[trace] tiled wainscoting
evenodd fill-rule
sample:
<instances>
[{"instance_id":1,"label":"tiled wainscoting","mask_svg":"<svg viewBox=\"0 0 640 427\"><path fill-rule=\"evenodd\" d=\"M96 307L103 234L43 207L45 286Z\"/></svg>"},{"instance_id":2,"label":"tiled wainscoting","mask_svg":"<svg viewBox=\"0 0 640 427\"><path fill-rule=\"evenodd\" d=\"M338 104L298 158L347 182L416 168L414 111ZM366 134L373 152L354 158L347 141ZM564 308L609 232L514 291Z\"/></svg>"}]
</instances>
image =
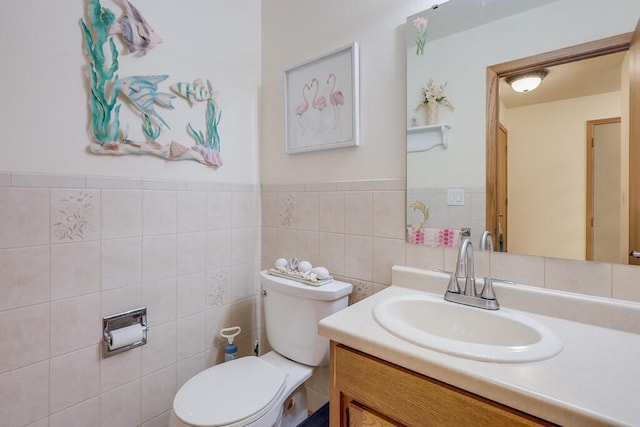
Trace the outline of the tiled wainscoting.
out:
<instances>
[{"instance_id":1,"label":"tiled wainscoting","mask_svg":"<svg viewBox=\"0 0 640 427\"><path fill-rule=\"evenodd\" d=\"M405 180L387 180L359 181L297 185L271 185L262 187L262 268L271 267L277 258L297 258L310 261L314 265L327 267L334 276L353 283L355 287L352 300L356 301L390 284L392 265L397 264L420 268L454 270L457 249L413 245L405 243ZM475 250L476 276L489 275L554 290L584 293L590 295L636 301L640 301L640 268L636 266L569 260L523 255L482 252Z\"/></svg>"},{"instance_id":2,"label":"tiled wainscoting","mask_svg":"<svg viewBox=\"0 0 640 427\"><path fill-rule=\"evenodd\" d=\"M306 185L262 186L262 268L271 267L276 259L282 257L289 259L294 257L309 261L314 265L327 267L334 277L347 278L355 286L351 300L355 301L372 294L375 286L382 286L390 284L392 264L405 264L405 180L381 180L377 181L362 181Z\"/></svg>"},{"instance_id":3,"label":"tiled wainscoting","mask_svg":"<svg viewBox=\"0 0 640 427\"><path fill-rule=\"evenodd\" d=\"M453 270L457 250L405 244L405 179L343 182L300 185L253 185L78 176L51 176L0 172L0 343L0 411L3 426L59 427L64 426L166 426L174 393L192 375L221 361L223 341L217 334L223 326L240 325L244 331L239 340L240 355L252 354L254 341L261 339L261 352L268 351L260 311L258 269L270 267L278 257L305 259L328 268L334 277L354 284L352 303L390 285L392 264ZM569 291L640 302L640 268L637 267L475 251L477 276L492 276L560 291ZM106 359L100 358L101 316L146 305L150 327L148 345ZM308 383L309 407L314 411L328 399L328 368L320 368Z\"/></svg>"},{"instance_id":4,"label":"tiled wainscoting","mask_svg":"<svg viewBox=\"0 0 640 427\"><path fill-rule=\"evenodd\" d=\"M240 355L252 354L254 341L260 337L259 284L260 195L258 186L82 176L51 176L0 172L0 343L0 410L2 426L92 427L166 426L174 394L181 385L194 374L223 360L222 341L218 334L221 328L239 324L244 332L238 341ZM101 317L141 306L147 306L149 327L148 344L107 359L101 359Z\"/></svg>"},{"instance_id":5,"label":"tiled wainscoting","mask_svg":"<svg viewBox=\"0 0 640 427\"><path fill-rule=\"evenodd\" d=\"M328 267L334 277L354 284L351 302L355 302L391 284L391 267L395 264L420 268L454 270L458 249L421 246L405 243L405 180L401 179L310 184L304 185L270 185L262 187L262 268L271 267L277 258L297 258L310 261L313 265ZM475 250L475 272L477 276L492 276L559 291L577 292L602 297L610 297L640 302L640 267L497 253L480 252ZM328 399L328 370L324 368L318 370L310 385L310 404L314 410Z\"/></svg>"}]
</instances>

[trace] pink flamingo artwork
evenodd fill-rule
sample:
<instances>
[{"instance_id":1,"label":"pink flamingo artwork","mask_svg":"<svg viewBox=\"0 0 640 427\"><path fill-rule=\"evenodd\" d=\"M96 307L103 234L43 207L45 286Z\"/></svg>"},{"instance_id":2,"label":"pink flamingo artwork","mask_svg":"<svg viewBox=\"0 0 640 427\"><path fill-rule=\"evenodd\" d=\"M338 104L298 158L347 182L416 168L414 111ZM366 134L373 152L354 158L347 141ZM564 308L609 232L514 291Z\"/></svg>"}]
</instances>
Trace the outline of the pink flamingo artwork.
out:
<instances>
[{"instance_id":1,"label":"pink flamingo artwork","mask_svg":"<svg viewBox=\"0 0 640 427\"><path fill-rule=\"evenodd\" d=\"M315 82L316 89L312 103L312 108L313 108L319 111L319 123L317 132L320 133L324 131L323 111L327 106L327 102L325 97L323 96L318 97L319 83L318 79L314 77L312 80L311 86L312 88Z\"/></svg>"},{"instance_id":2,"label":"pink flamingo artwork","mask_svg":"<svg viewBox=\"0 0 640 427\"><path fill-rule=\"evenodd\" d=\"M303 134L305 129L303 119L304 114L308 111L309 107L309 103L307 99L305 90L311 90L309 84L305 84L302 89L302 102L297 106L296 110L296 114L298 118L298 125L302 128Z\"/></svg>"},{"instance_id":3,"label":"pink flamingo artwork","mask_svg":"<svg viewBox=\"0 0 640 427\"><path fill-rule=\"evenodd\" d=\"M344 106L344 97L343 93L339 90L335 90L336 81L336 77L334 73L330 73L327 80L327 84L331 84L330 97L330 102L333 107L335 112L334 117L334 130L338 126L339 122L339 106Z\"/></svg>"}]
</instances>

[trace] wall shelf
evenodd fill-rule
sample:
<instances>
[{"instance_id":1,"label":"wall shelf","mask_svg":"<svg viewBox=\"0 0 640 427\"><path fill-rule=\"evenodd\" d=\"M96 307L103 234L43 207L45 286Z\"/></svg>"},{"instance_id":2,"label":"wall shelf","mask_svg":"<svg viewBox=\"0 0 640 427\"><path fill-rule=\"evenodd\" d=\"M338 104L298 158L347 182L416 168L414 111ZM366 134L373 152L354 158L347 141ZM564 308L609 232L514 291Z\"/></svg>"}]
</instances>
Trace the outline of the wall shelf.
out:
<instances>
[{"instance_id":1,"label":"wall shelf","mask_svg":"<svg viewBox=\"0 0 640 427\"><path fill-rule=\"evenodd\" d=\"M435 124L437 125L419 126L411 127L407 128L407 152L414 152L427 151L436 146L441 145L446 149L448 144L448 133L451 128L451 126L447 124Z\"/></svg>"}]
</instances>

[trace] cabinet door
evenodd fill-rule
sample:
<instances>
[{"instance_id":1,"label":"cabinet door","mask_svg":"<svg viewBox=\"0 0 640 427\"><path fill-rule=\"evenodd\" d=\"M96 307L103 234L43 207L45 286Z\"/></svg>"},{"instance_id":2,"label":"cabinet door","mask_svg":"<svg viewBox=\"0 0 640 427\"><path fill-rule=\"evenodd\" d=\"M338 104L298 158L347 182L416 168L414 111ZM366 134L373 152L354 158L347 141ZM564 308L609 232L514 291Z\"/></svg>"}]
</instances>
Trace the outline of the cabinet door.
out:
<instances>
[{"instance_id":1,"label":"cabinet door","mask_svg":"<svg viewBox=\"0 0 640 427\"><path fill-rule=\"evenodd\" d=\"M372 411L358 405L351 401L348 405L348 427L400 427L401 425L390 422L380 416Z\"/></svg>"}]
</instances>

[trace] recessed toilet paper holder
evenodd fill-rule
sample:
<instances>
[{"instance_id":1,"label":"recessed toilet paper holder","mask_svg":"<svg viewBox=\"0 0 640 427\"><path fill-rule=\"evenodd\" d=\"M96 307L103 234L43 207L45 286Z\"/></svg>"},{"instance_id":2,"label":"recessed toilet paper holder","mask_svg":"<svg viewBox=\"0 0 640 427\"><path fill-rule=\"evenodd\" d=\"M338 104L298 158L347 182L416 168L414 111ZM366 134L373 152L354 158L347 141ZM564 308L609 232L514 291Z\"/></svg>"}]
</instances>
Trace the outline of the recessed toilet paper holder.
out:
<instances>
[{"instance_id":1,"label":"recessed toilet paper holder","mask_svg":"<svg viewBox=\"0 0 640 427\"><path fill-rule=\"evenodd\" d=\"M103 318L103 336L102 349L103 359L140 346L146 344L147 340L147 329L148 331L146 312L146 307L143 307L104 317ZM125 339L126 345L114 347L114 341L118 338ZM127 332L126 337L118 336L118 334L123 334ZM128 337L132 337L129 341L135 340L133 342L126 341Z\"/></svg>"}]
</instances>

